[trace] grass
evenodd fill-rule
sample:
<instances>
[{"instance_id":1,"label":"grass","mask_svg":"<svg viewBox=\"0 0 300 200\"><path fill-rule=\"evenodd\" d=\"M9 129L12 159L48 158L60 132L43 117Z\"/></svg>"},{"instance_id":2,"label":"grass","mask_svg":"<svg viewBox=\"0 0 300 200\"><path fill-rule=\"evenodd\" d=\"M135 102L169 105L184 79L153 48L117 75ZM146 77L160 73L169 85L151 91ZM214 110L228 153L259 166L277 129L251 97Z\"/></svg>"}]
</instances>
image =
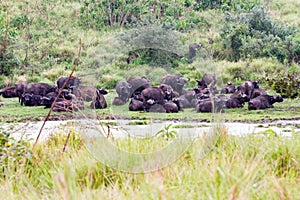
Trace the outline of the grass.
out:
<instances>
[{"instance_id":1,"label":"grass","mask_svg":"<svg viewBox=\"0 0 300 200\"><path fill-rule=\"evenodd\" d=\"M213 141L199 139L194 142L186 152L175 162L162 169L148 173L134 173L122 172L99 163L82 145L80 137L76 133L72 133L66 151L62 154L62 148L67 136L59 134L54 135L45 142L37 145L30 161L14 167L8 166L5 173L0 172L0 199L138 199L274 199L297 199L299 195L300 167L299 168L300 154L299 148L300 134L293 134L292 139L269 136L258 136L250 135L243 137L236 137L227 135L225 130L221 128ZM129 152L144 153L155 151L170 143L162 138L153 138L149 140L137 140L132 139L108 140L119 148ZM207 150L201 150L204 144ZM130 165L129 159L126 164ZM27 143L28 148L32 146Z\"/></svg>"},{"instance_id":2,"label":"grass","mask_svg":"<svg viewBox=\"0 0 300 200\"><path fill-rule=\"evenodd\" d=\"M192 108L188 109L184 109L184 111L176 113L157 113L135 112L128 110L128 104L121 106L111 106L111 101L115 95L113 92L105 97L109 108L97 110L97 113L101 119L127 119L138 120L130 123L145 123L148 119L163 120L169 120L194 121L209 122L213 120L213 117L211 113L198 113ZM244 108L234 109L227 109L223 115L222 113L223 120L230 122L258 122L262 123L282 119L300 119L300 102L296 99L292 100L286 99L283 103L274 103L274 108L263 110L253 110L249 111L246 104ZM42 107L25 107L20 105L17 99L6 99L2 98L2 100L6 105L0 109L0 113L1 117L0 122L13 122L36 121L44 120L45 117L50 110ZM95 117L94 111L89 108L89 103L85 104L86 109L75 113L58 113L52 112L51 115L50 120L62 120L75 118L82 118L87 116L91 117Z\"/></svg>"}]
</instances>

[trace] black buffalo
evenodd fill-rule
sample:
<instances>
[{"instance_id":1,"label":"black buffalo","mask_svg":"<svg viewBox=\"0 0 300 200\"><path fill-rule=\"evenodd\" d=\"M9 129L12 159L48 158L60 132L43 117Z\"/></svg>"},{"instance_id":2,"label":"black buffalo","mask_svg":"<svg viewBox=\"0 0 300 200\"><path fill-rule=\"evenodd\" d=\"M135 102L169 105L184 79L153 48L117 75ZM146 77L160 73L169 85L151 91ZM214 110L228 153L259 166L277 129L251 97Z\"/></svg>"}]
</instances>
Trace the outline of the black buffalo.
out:
<instances>
[{"instance_id":1,"label":"black buffalo","mask_svg":"<svg viewBox=\"0 0 300 200\"><path fill-rule=\"evenodd\" d=\"M42 106L42 96L40 95L28 93L24 93L22 96L21 105L30 106Z\"/></svg>"},{"instance_id":2,"label":"black buffalo","mask_svg":"<svg viewBox=\"0 0 300 200\"><path fill-rule=\"evenodd\" d=\"M177 99L180 103L182 107L183 108L190 108L194 107L192 106L192 102L195 98L196 100L196 93L194 89L186 89L188 90L184 90L184 94L178 97Z\"/></svg>"},{"instance_id":3,"label":"black buffalo","mask_svg":"<svg viewBox=\"0 0 300 200\"><path fill-rule=\"evenodd\" d=\"M181 109L180 104L178 101L167 101L163 106L166 111L166 113L176 113Z\"/></svg>"},{"instance_id":4,"label":"black buffalo","mask_svg":"<svg viewBox=\"0 0 300 200\"><path fill-rule=\"evenodd\" d=\"M198 84L198 88L208 88L210 85L215 86L216 84L216 78L215 74L207 74L205 73L202 77L202 79L200 80L196 80Z\"/></svg>"},{"instance_id":5,"label":"black buffalo","mask_svg":"<svg viewBox=\"0 0 300 200\"><path fill-rule=\"evenodd\" d=\"M251 99L255 98L262 95L267 95L267 93L264 89L260 88L254 88L251 95Z\"/></svg>"},{"instance_id":6,"label":"black buffalo","mask_svg":"<svg viewBox=\"0 0 300 200\"><path fill-rule=\"evenodd\" d=\"M160 84L159 88L163 91L164 95L164 99L168 100L172 100L176 95L176 92L174 92L172 87L169 85L164 84Z\"/></svg>"},{"instance_id":7,"label":"black buffalo","mask_svg":"<svg viewBox=\"0 0 300 200\"><path fill-rule=\"evenodd\" d=\"M26 85L24 89L24 93L28 93L33 94L44 96L48 93L51 92L56 92L57 90L57 86L53 85L50 85L46 83L30 83Z\"/></svg>"},{"instance_id":8,"label":"black buffalo","mask_svg":"<svg viewBox=\"0 0 300 200\"><path fill-rule=\"evenodd\" d=\"M199 112L224 112L224 110L226 107L226 101L225 101L222 99L215 97L212 98L199 100L196 105L196 111Z\"/></svg>"},{"instance_id":9,"label":"black buffalo","mask_svg":"<svg viewBox=\"0 0 300 200\"><path fill-rule=\"evenodd\" d=\"M147 112L149 112L151 107L157 104L161 105L162 107L164 104L164 92L158 87L149 87L151 88L147 88L142 91L141 95L143 102L144 110ZM157 107L156 105L155 107Z\"/></svg>"},{"instance_id":10,"label":"black buffalo","mask_svg":"<svg viewBox=\"0 0 300 200\"><path fill-rule=\"evenodd\" d=\"M281 96L277 95L261 95L257 97L253 99L251 99L248 103L248 109L251 110L257 110L271 108L275 107L272 105L276 102L283 102L283 98Z\"/></svg>"},{"instance_id":11,"label":"black buffalo","mask_svg":"<svg viewBox=\"0 0 300 200\"><path fill-rule=\"evenodd\" d=\"M150 83L152 82L145 77L141 77L143 78L130 78L126 81L131 85L131 97L135 94L139 94L145 89L150 87Z\"/></svg>"},{"instance_id":12,"label":"black buffalo","mask_svg":"<svg viewBox=\"0 0 300 200\"><path fill-rule=\"evenodd\" d=\"M77 97L73 94L72 94L70 90L64 89L61 93L59 97L56 96L59 95L55 92L52 92L48 93L44 96L41 99L41 105L45 106L45 108L50 108L55 100L56 98L56 102L60 102L64 101L66 102L61 104L70 104L67 102L72 100L74 105L77 101L80 102ZM67 106L63 106L61 107L65 107ZM59 105L61 105L60 104L56 104ZM83 106L78 106L81 107Z\"/></svg>"},{"instance_id":13,"label":"black buffalo","mask_svg":"<svg viewBox=\"0 0 300 200\"><path fill-rule=\"evenodd\" d=\"M75 95L79 100L84 101L92 101L94 95L96 95L96 88L89 86L79 86L73 89L74 96Z\"/></svg>"},{"instance_id":14,"label":"black buffalo","mask_svg":"<svg viewBox=\"0 0 300 200\"><path fill-rule=\"evenodd\" d=\"M5 98L13 98L18 97L18 96L16 92L16 87L6 87L0 90L0 95L1 95Z\"/></svg>"},{"instance_id":15,"label":"black buffalo","mask_svg":"<svg viewBox=\"0 0 300 200\"><path fill-rule=\"evenodd\" d=\"M201 80L196 80L198 84L198 88L200 91L203 90L207 89L209 92L210 93L213 95L217 93L218 93L218 91L216 85L216 78L215 74L207 74L205 73L202 78Z\"/></svg>"},{"instance_id":16,"label":"black buffalo","mask_svg":"<svg viewBox=\"0 0 300 200\"><path fill-rule=\"evenodd\" d=\"M90 106L90 108L95 109L102 109L107 107L107 103L105 97L103 96L109 93L104 89L99 89L96 91L96 95L93 98L92 102Z\"/></svg>"},{"instance_id":17,"label":"black buffalo","mask_svg":"<svg viewBox=\"0 0 300 200\"><path fill-rule=\"evenodd\" d=\"M49 108L53 105L52 104L57 96L58 94L55 92L52 92L48 93L40 99L42 100L41 103L45 108ZM70 91L65 89L65 90L62 91L60 95L57 99L56 102L59 102L65 100L72 100L70 99L75 98L74 96L70 95Z\"/></svg>"},{"instance_id":18,"label":"black buffalo","mask_svg":"<svg viewBox=\"0 0 300 200\"><path fill-rule=\"evenodd\" d=\"M231 98L227 99L226 104L226 108L242 108L244 106L245 102L247 102L251 99L248 96L240 91L238 91L234 93L229 97Z\"/></svg>"},{"instance_id":19,"label":"black buffalo","mask_svg":"<svg viewBox=\"0 0 300 200\"><path fill-rule=\"evenodd\" d=\"M177 98L177 99L181 104L182 108L192 108L193 107L191 101L188 100L185 95L182 95Z\"/></svg>"},{"instance_id":20,"label":"black buffalo","mask_svg":"<svg viewBox=\"0 0 300 200\"><path fill-rule=\"evenodd\" d=\"M60 77L57 81L57 85L58 89L60 89L64 86L65 82L66 84L65 88L62 89L71 89L75 88L79 86L81 81L80 78L72 76L71 76L69 80L69 77Z\"/></svg>"},{"instance_id":21,"label":"black buffalo","mask_svg":"<svg viewBox=\"0 0 300 200\"><path fill-rule=\"evenodd\" d=\"M122 102L127 102L132 95L132 85L130 84L126 81L119 81L116 85L116 91L118 95L118 97L122 100L124 101ZM134 87L136 88L139 87L135 85ZM131 81L134 82L134 80ZM137 81L136 79L135 81Z\"/></svg>"},{"instance_id":22,"label":"black buffalo","mask_svg":"<svg viewBox=\"0 0 300 200\"><path fill-rule=\"evenodd\" d=\"M112 105L123 105L127 102L125 102L119 97L115 97L112 103Z\"/></svg>"},{"instance_id":23,"label":"black buffalo","mask_svg":"<svg viewBox=\"0 0 300 200\"><path fill-rule=\"evenodd\" d=\"M139 100L132 98L129 104L129 110L132 111L143 111L144 109L143 102Z\"/></svg>"},{"instance_id":24,"label":"black buffalo","mask_svg":"<svg viewBox=\"0 0 300 200\"><path fill-rule=\"evenodd\" d=\"M258 83L257 81L248 81L250 80L243 82L242 85L241 84L238 88L238 90L245 94L251 99L252 95L253 92L255 88L259 88Z\"/></svg>"},{"instance_id":25,"label":"black buffalo","mask_svg":"<svg viewBox=\"0 0 300 200\"><path fill-rule=\"evenodd\" d=\"M27 85L27 82L22 81L16 84L16 92L19 99L19 102L21 102L22 94L24 94L26 85Z\"/></svg>"},{"instance_id":26,"label":"black buffalo","mask_svg":"<svg viewBox=\"0 0 300 200\"><path fill-rule=\"evenodd\" d=\"M184 76L180 74L175 74L177 75L166 75L162 78L161 83L162 84L170 85L173 89L175 91L179 93L179 95L182 95L183 93L183 89L184 85L188 83L188 80L184 78Z\"/></svg>"},{"instance_id":27,"label":"black buffalo","mask_svg":"<svg viewBox=\"0 0 300 200\"><path fill-rule=\"evenodd\" d=\"M228 82L226 86L221 89L221 94L227 94L234 93L236 90L236 88L234 84L230 82Z\"/></svg>"}]
</instances>

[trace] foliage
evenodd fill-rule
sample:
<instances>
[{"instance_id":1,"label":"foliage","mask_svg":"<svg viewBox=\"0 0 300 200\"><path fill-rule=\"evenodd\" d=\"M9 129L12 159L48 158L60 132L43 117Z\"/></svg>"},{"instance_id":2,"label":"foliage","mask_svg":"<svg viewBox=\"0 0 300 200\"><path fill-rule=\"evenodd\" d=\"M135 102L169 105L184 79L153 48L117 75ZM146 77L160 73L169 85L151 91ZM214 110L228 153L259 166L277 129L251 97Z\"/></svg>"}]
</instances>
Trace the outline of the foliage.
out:
<instances>
[{"instance_id":1,"label":"foliage","mask_svg":"<svg viewBox=\"0 0 300 200\"><path fill-rule=\"evenodd\" d=\"M299 49L295 40L293 39L298 31L294 28L276 22L268 16L267 11L264 7L256 7L248 12L235 15L227 12L226 20L221 33L221 38L223 39L224 57L230 60L237 61L240 59L252 59L260 57L274 57L282 62L286 61L291 62L296 60Z\"/></svg>"},{"instance_id":2,"label":"foliage","mask_svg":"<svg viewBox=\"0 0 300 200\"><path fill-rule=\"evenodd\" d=\"M176 161L168 166L153 172L136 174L132 173L125 173L106 166L99 162L84 148L76 144L68 146L68 151L62 154L62 147L66 138L59 134L42 143L37 143L32 162L27 164L24 170L19 173L9 173L7 179L1 179L0 199L19 199L23 198L32 199L38 197L44 199L62 199L66 198L79 199L109 199L113 198L126 199L161 199L165 198L178 199L184 199L188 196L194 199L226 199L230 197L246 199L297 199L299 192L299 162L300 156L298 146L300 138L298 133L294 133L292 138L280 137L270 137L263 135L250 135L238 137L228 135L217 139L217 144L210 149L210 145L206 146L208 142L215 143L204 137L198 138ZM157 143L164 144L168 143L162 138L150 138L146 140L134 139L128 139L108 140L119 148L130 152L147 153L158 149ZM157 162L158 166L162 163Z\"/></svg>"},{"instance_id":3,"label":"foliage","mask_svg":"<svg viewBox=\"0 0 300 200\"><path fill-rule=\"evenodd\" d=\"M12 74L14 69L18 67L20 65L20 61L15 53L15 46L14 46L17 41L17 37L18 35L16 30L12 27L10 27L8 22L6 10L8 10L2 5L0 5L0 50L1 48L0 57L0 74L8 76Z\"/></svg>"},{"instance_id":4,"label":"foliage","mask_svg":"<svg viewBox=\"0 0 300 200\"><path fill-rule=\"evenodd\" d=\"M238 0L197 0L194 4L194 9L198 10L215 9L221 9L224 11L235 10L233 11L249 10L258 5L260 5L260 0L246 0L242 1Z\"/></svg>"},{"instance_id":5,"label":"foliage","mask_svg":"<svg viewBox=\"0 0 300 200\"><path fill-rule=\"evenodd\" d=\"M32 153L28 148L28 144L21 139L17 140L13 138L11 138L9 133L5 131L4 132L1 127L0 132L0 162L1 164L0 177L4 178L6 175L7 171L17 171L24 166L27 162L31 160L32 154Z\"/></svg>"},{"instance_id":6,"label":"foliage","mask_svg":"<svg viewBox=\"0 0 300 200\"><path fill-rule=\"evenodd\" d=\"M270 87L278 93L282 95L283 97L294 98L299 98L300 96L300 73L294 74L278 73L272 77L268 77L267 76L266 81Z\"/></svg>"},{"instance_id":7,"label":"foliage","mask_svg":"<svg viewBox=\"0 0 300 200\"><path fill-rule=\"evenodd\" d=\"M170 125L167 125L162 129L155 134L155 136L160 137L161 137L167 140L172 139L176 137L177 133L175 130L171 130L172 128L172 124L168 124Z\"/></svg>"},{"instance_id":8,"label":"foliage","mask_svg":"<svg viewBox=\"0 0 300 200\"><path fill-rule=\"evenodd\" d=\"M105 0L98 1L90 0L85 0L80 8L79 23L80 26L86 28L92 28L97 30L101 30L107 27L131 27L143 24L162 24L166 27L170 28L174 28L181 31L189 30L198 26L202 23L201 19L197 18L193 10L185 10L186 7L191 5L191 3L180 1L172 1L168 0L162 1L150 0L152 1L122 0L111 0L113 1Z\"/></svg>"}]
</instances>

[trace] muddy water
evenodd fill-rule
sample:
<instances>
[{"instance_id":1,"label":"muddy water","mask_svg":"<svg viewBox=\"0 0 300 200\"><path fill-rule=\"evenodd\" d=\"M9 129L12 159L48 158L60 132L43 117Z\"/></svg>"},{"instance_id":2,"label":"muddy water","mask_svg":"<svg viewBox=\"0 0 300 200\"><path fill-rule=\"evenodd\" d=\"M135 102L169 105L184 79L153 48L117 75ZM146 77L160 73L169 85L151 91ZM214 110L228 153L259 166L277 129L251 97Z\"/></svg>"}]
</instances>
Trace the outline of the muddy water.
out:
<instances>
[{"instance_id":1,"label":"muddy water","mask_svg":"<svg viewBox=\"0 0 300 200\"><path fill-rule=\"evenodd\" d=\"M213 130L215 124L207 123L189 122L167 121L160 121L146 122L149 124L142 124L146 121L122 120L100 121L93 121L89 120L88 122L84 121L47 121L40 135L39 141L44 141L52 134L59 134L57 133L67 134L70 130L74 130L77 132L89 135L101 134L113 136L115 138L122 138L127 137L142 138L155 136L158 131L163 130L174 130L179 134L185 135L186 134L191 134L195 137L199 137L204 133L208 133ZM278 121L266 124L231 123L222 123L221 126L227 130L228 134L236 136L243 136L249 134L276 134L279 136L283 136L290 137L293 133L300 132L300 120L291 121L285 120L283 121ZM11 136L17 139L22 138L28 140L35 141L41 129L43 122L32 122L28 123L12 123L0 124L2 131L9 132ZM167 127L172 124L169 129ZM135 125L140 124L142 125Z\"/></svg>"}]
</instances>

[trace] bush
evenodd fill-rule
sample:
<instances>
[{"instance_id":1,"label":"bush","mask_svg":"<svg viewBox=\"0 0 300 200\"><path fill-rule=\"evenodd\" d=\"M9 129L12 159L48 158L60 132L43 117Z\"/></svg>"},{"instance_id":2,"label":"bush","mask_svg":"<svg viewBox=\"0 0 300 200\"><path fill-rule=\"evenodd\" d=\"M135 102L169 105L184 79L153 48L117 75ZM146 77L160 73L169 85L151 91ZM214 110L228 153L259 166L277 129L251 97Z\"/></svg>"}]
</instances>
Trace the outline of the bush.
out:
<instances>
[{"instance_id":1,"label":"bush","mask_svg":"<svg viewBox=\"0 0 300 200\"><path fill-rule=\"evenodd\" d=\"M196 0L196 2L194 4L194 9L200 11L200 10L213 9L221 9L224 11L234 10L235 11L245 10L249 10L256 6L260 4L260 0L242 0L244 1L236 0Z\"/></svg>"},{"instance_id":2,"label":"bush","mask_svg":"<svg viewBox=\"0 0 300 200\"><path fill-rule=\"evenodd\" d=\"M292 27L289 27L274 21L269 17L265 8L263 7L254 7L250 12L233 15L227 12L226 21L221 32L221 37L223 40L223 53L224 57L232 61L237 61L241 59L252 59L260 57L275 57L282 63L286 61L291 62L298 58L299 40L294 39L298 30Z\"/></svg>"},{"instance_id":3,"label":"bush","mask_svg":"<svg viewBox=\"0 0 300 200\"><path fill-rule=\"evenodd\" d=\"M96 30L101 30L110 27L134 27L138 25L153 24L159 24L165 27L185 31L189 30L194 27L199 25L202 21L194 15L194 11L192 9L186 10L184 9L192 5L192 3L187 1L172 1L168 0L162 1L144 1L144 0L137 2L134 0L119 0L107 1L103 0L99 1L89 0L85 0L80 8L79 25L84 28L92 28Z\"/></svg>"},{"instance_id":4,"label":"bush","mask_svg":"<svg viewBox=\"0 0 300 200\"><path fill-rule=\"evenodd\" d=\"M266 77L265 81L266 81L269 86L278 93L282 95L283 97L294 98L300 97L300 74L292 74L278 73L272 77Z\"/></svg>"},{"instance_id":5,"label":"bush","mask_svg":"<svg viewBox=\"0 0 300 200\"><path fill-rule=\"evenodd\" d=\"M6 22L7 20L5 14L7 9L2 6L0 6L0 56L0 74L8 76L11 75L14 69L20 66L20 62L19 59L15 53L14 45L17 41L17 33L15 29L11 27L7 26ZM4 44L4 46L1 45Z\"/></svg>"}]
</instances>

